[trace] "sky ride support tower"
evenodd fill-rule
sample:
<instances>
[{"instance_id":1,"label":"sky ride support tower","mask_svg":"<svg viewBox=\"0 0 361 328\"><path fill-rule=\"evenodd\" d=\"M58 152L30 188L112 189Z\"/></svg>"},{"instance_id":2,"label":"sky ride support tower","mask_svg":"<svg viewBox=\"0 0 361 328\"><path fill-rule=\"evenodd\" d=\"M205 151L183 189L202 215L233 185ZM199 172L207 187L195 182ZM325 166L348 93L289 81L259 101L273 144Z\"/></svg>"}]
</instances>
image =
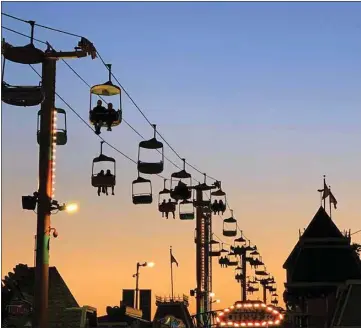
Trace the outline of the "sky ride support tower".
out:
<instances>
[{"instance_id":1,"label":"sky ride support tower","mask_svg":"<svg viewBox=\"0 0 361 328\"><path fill-rule=\"evenodd\" d=\"M210 251L212 234L212 220L211 199L210 194L207 200L207 193L211 193L213 189L220 189L220 182L216 181L213 185L206 185L206 176L204 173L204 182L192 187L195 191L196 196L193 203L196 210L196 234L195 238L196 248L196 268L197 286L195 290L196 302L197 326L204 326L205 322L203 314L208 313L211 309L212 276L212 260L210 255Z\"/></svg>"},{"instance_id":2,"label":"sky ride support tower","mask_svg":"<svg viewBox=\"0 0 361 328\"><path fill-rule=\"evenodd\" d=\"M33 327L40 328L47 328L49 324L48 315L49 269L49 253L50 235L51 231L56 238L56 230L52 228L50 219L52 211L61 211L65 209L65 204L61 205L54 199L55 167L55 151L56 145L66 145L66 130L60 132L56 126L56 115L59 111L65 115L65 111L55 107L56 85L56 62L60 59L81 58L91 55L92 59L96 58L96 51L93 45L85 38L81 38L76 48L72 51L65 52L57 51L48 43L45 51L39 49L34 46L34 28L36 24L34 21L26 21L31 27L30 44L23 46L13 46L2 39L2 54L4 58L2 80L2 101L12 106L29 107L41 105L41 109L38 114L40 121L37 136L37 140L39 144L39 181L38 190L34 192L33 196L23 196L23 209L32 210L37 209L37 220L35 281ZM4 80L5 61L26 65L42 64L41 84L37 86L15 86L7 84Z\"/></svg>"}]
</instances>

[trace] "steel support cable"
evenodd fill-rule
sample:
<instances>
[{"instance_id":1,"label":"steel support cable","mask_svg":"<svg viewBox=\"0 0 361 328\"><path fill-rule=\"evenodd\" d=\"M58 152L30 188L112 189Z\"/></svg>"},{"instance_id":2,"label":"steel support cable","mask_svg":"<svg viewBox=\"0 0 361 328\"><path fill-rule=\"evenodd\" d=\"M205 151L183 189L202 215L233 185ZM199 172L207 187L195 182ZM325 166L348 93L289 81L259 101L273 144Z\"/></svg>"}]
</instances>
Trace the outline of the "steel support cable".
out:
<instances>
[{"instance_id":1,"label":"steel support cable","mask_svg":"<svg viewBox=\"0 0 361 328\"><path fill-rule=\"evenodd\" d=\"M132 103L141 114L148 123L149 125L153 127L153 125L141 109L136 103L129 93L124 87L114 74L115 73L111 72L111 75L116 81L122 89ZM183 158L168 142L160 133L161 132L157 131L156 132L160 137L174 153L179 159L183 160L184 156ZM203 175L204 173L193 165L186 161L187 164L193 169L199 173ZM105 62L99 52L100 51L97 51L97 55L102 62L105 67L109 70ZM210 179L215 181L219 181L219 180L212 177L206 174L206 177Z\"/></svg>"},{"instance_id":2,"label":"steel support cable","mask_svg":"<svg viewBox=\"0 0 361 328\"><path fill-rule=\"evenodd\" d=\"M90 88L90 84L85 81L80 75L80 74L75 71L71 65L67 63L68 62L63 59L61 59L76 76L84 83ZM144 136L143 136L131 125L123 118L123 122L129 127L140 137L144 140L145 140ZM8 28L3 26L1 27L12 32L28 38L32 38L31 37L27 35ZM165 159L174 166L180 170L183 169L180 167L166 156L164 156ZM47 42L37 39L34 38L35 41L48 45L51 49L55 51L54 47L53 47ZM107 102L103 97L99 96L106 104ZM198 180L192 177L192 181L193 180L197 182L200 183ZM162 152L158 149L157 148L158 154Z\"/></svg>"},{"instance_id":3,"label":"steel support cable","mask_svg":"<svg viewBox=\"0 0 361 328\"><path fill-rule=\"evenodd\" d=\"M68 62L63 59L61 59L63 63L65 63L72 72L90 88L91 86L75 71L71 65L67 63ZM30 39L31 37L27 35L11 29L6 27L2 26L3 29L7 30L19 35L26 37ZM123 122L133 130L139 136L144 139L144 137L132 126L123 118ZM34 38L33 40L38 42L41 43L48 45L51 49L55 51L54 47L47 42ZM105 103L107 103L103 97L99 96Z\"/></svg>"},{"instance_id":4,"label":"steel support cable","mask_svg":"<svg viewBox=\"0 0 361 328\"><path fill-rule=\"evenodd\" d=\"M76 37L83 38L82 36L72 33L46 26L40 24L34 23L34 25L42 28L54 31L60 33ZM25 23L29 24L33 21L27 20L25 20L15 16L5 13L0 13L5 16Z\"/></svg>"},{"instance_id":5,"label":"steel support cable","mask_svg":"<svg viewBox=\"0 0 361 328\"><path fill-rule=\"evenodd\" d=\"M130 95L125 89L120 82L112 72L113 79L114 78L126 94L133 104L141 113L150 125L152 125L148 118L145 115ZM81 75L74 70L71 65L67 63L63 58L62 60L75 75L85 84L90 88L90 84L83 79ZM63 98L58 95L58 97L88 126L93 132L93 128L66 102ZM30 39L31 37L27 35L9 28L2 26L5 30L11 31L16 34L26 37ZM122 120L139 136L144 140L145 138L132 126L124 119ZM108 145L115 150L123 155L127 157L128 156L124 154L115 147L107 142L106 140L99 136L98 137L102 140ZM51 49L56 50L49 43L35 38L32 40L48 45ZM181 157L159 133L157 132L170 148L178 157L182 159ZM78 37L82 37L81 36L73 34L55 29L50 28L49 29ZM28 23L28 21L3 13L3 15ZM166 160L179 169L181 169L178 165L165 156ZM189 166L199 173L205 174L191 164L186 162ZM97 52L100 59L105 67L107 67L105 62L99 53ZM216 181L218 180L208 175L205 176ZM226 201L226 204L231 211L231 208L228 201ZM44 28L48 28L42 25L36 24L36 25ZM192 177L192 181L193 180L200 183L198 180ZM36 70L32 67L33 70L39 75ZM99 97L106 103L103 97ZM133 161L133 159L127 158Z\"/></svg>"},{"instance_id":6,"label":"steel support cable","mask_svg":"<svg viewBox=\"0 0 361 328\"><path fill-rule=\"evenodd\" d=\"M120 82L115 75L111 72L112 77L113 77L133 104L141 114L148 123L150 125L153 127L152 123L150 121L134 100ZM83 38L83 36L57 29L46 26L40 24L34 23L34 25L42 28L51 30L60 33L76 37ZM183 157L179 155L179 154L167 141L160 133L161 132L157 131L156 132L160 137L175 154L179 159L183 160ZM25 23L30 23L30 21L25 20L15 16L4 13L2 13L2 15L21 21ZM199 173L203 175L204 173L193 165L186 161L187 164L193 169ZM98 51L96 51L97 54L99 58L102 62L105 67L109 70L105 62L102 57ZM219 181L219 180L212 177L213 176L205 175L210 179L215 181Z\"/></svg>"},{"instance_id":7,"label":"steel support cable","mask_svg":"<svg viewBox=\"0 0 361 328\"><path fill-rule=\"evenodd\" d=\"M148 123L153 127L152 123L149 120L144 113L136 103L114 74L111 72L112 76L123 90L126 95ZM53 28L40 24L34 23L34 25L42 28L54 31L60 33L76 37L83 38L82 36L76 34ZM93 129L71 106L57 93L55 94L66 104L68 108L72 110L77 117L93 131ZM98 135L99 138L104 141L107 145L126 158L136 164L137 162L125 154L105 140L105 139ZM180 160L184 159L179 154L165 139L157 130L156 132L161 138L175 154ZM72 70L75 75L79 78L89 87L91 87L66 61L62 59L63 62ZM1 14L10 18L30 24L31 21L29 21L4 13ZM32 38L27 35L6 27L2 26L4 29L25 37ZM122 120L139 136L144 140L145 138L133 127L124 119ZM186 161L187 164L194 170L203 175L204 173L193 165ZM33 40L50 46L53 50L54 49L49 43L35 38ZM104 66L108 69L103 59L97 50L97 54ZM181 169L180 167L166 157L165 157L169 162L179 169ZM244 235L242 229L241 231L237 225L238 230L242 233L242 235L246 240L250 242L250 240ZM210 179L216 181L220 181L213 177L206 174L206 177ZM230 246L230 244L225 243L218 237L214 234L223 244ZM228 200L226 204L229 210L231 210ZM42 76L30 65L37 75ZM161 174L156 175L164 179L165 179ZM360 232L360 230L350 235L353 235ZM192 177L196 182L200 183L199 181ZM106 103L106 102L101 96L100 98Z\"/></svg>"},{"instance_id":8,"label":"steel support cable","mask_svg":"<svg viewBox=\"0 0 361 328\"><path fill-rule=\"evenodd\" d=\"M93 128L74 110L61 96L57 94L58 97L75 113L78 117L80 119L93 131ZM137 164L137 162L126 155L120 151L114 146L112 145L100 136L97 136L106 143L110 147L129 159L133 162ZM75 75L85 83L89 88L91 87L64 59L61 59ZM123 122L128 126L139 136L143 139L145 139L137 130L124 119L123 118ZM28 38L30 38L30 36L8 28L3 26L1 27L12 32ZM51 49L55 50L50 44L44 41L33 38L36 41L50 46ZM181 169L180 167L175 164L175 163L165 156L166 160L168 161L172 164L179 169ZM30 65L31 67L36 73L40 78L42 76ZM107 102L103 99L105 98L100 97L106 104ZM165 179L162 175L158 175L164 179Z\"/></svg>"},{"instance_id":9,"label":"steel support cable","mask_svg":"<svg viewBox=\"0 0 361 328\"><path fill-rule=\"evenodd\" d=\"M91 125L83 119L71 105L63 98L57 93L56 92L57 97L64 102L65 105L82 121L87 127L93 131L93 129ZM129 160L135 164L138 162L127 155L111 144L101 136L97 135L98 138L100 139L111 148L120 154L124 157ZM32 65L29 65L36 74L40 77L42 76L40 75ZM158 176L164 179L165 178L161 175L159 174L156 176Z\"/></svg>"}]
</instances>

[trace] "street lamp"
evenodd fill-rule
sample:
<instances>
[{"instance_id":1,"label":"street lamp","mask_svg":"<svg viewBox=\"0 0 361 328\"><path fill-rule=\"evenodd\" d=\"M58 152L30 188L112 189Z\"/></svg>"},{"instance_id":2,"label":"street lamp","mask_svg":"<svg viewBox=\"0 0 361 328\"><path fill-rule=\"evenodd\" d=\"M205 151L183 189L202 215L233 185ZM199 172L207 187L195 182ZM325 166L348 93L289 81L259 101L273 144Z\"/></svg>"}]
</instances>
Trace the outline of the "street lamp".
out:
<instances>
[{"instance_id":1,"label":"street lamp","mask_svg":"<svg viewBox=\"0 0 361 328\"><path fill-rule=\"evenodd\" d=\"M135 308L138 309L138 305L139 291L139 271L140 267L154 267L155 264L152 262L147 262L141 263L137 262L136 271L135 275L134 273L133 276L135 279L136 277L136 285L135 294L136 292L135 299Z\"/></svg>"},{"instance_id":2,"label":"street lamp","mask_svg":"<svg viewBox=\"0 0 361 328\"><path fill-rule=\"evenodd\" d=\"M211 301L211 304L216 303L220 303L220 300L218 299Z\"/></svg>"}]
</instances>

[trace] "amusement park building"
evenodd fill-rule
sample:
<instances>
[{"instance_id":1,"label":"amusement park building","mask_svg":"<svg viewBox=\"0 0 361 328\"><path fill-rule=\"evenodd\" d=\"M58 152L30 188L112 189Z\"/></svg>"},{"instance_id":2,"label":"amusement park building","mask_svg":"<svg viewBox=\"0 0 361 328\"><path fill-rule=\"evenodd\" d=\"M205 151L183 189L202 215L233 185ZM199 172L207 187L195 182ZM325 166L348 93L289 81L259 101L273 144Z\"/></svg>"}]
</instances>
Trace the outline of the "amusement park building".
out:
<instances>
[{"instance_id":1,"label":"amusement park building","mask_svg":"<svg viewBox=\"0 0 361 328\"><path fill-rule=\"evenodd\" d=\"M292 327L313 327L317 328L332 327L361 327L361 260L351 242L350 234L342 234L323 207L320 207L309 225L300 238L284 264L284 268L287 272L287 281L285 285L284 301L287 307L287 316Z\"/></svg>"}]
</instances>

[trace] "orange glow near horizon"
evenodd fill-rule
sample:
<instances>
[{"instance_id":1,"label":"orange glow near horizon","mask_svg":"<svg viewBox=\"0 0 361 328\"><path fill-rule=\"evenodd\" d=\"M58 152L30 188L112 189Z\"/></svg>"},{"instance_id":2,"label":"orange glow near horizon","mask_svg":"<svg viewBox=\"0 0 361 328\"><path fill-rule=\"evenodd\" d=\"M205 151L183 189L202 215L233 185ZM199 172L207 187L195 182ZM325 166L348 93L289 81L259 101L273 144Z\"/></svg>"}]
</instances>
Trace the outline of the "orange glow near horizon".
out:
<instances>
[{"instance_id":1,"label":"orange glow near horizon","mask_svg":"<svg viewBox=\"0 0 361 328\"><path fill-rule=\"evenodd\" d=\"M119 306L123 289L135 288L134 274L138 261L150 260L157 264L151 269L141 268L139 278L139 289L152 289L152 312L155 313L155 295L167 296L171 294L170 246L179 266L173 265L174 296L190 293L196 286L195 220L181 221L177 215L166 220L158 210L158 193L164 188L163 179L157 175L150 176L154 203L147 205L133 205L131 184L137 177L138 146L141 140L153 137L152 122L163 137L165 161L162 176L168 179L183 166L183 156L191 164L185 166L194 179L203 182L203 172L220 180L238 227L259 251L268 271L275 277L279 303L281 307L286 273L282 266L298 240L300 231L307 227L320 205L320 196L316 189L322 188L324 173L338 202L337 210L332 209L332 219L340 230L361 230L360 215L361 155L360 67L359 44L355 43L355 26L359 24L360 3L319 4L308 2L293 3L231 2L112 2L2 1L2 10L15 16L89 37L107 63L112 63L112 71L147 118L148 123L123 91L122 98L123 122L109 131L103 128L100 137L106 139L102 153L117 160L115 194L99 195L91 183L92 160L99 155L100 140L84 122L89 122L89 86L105 82L110 73L99 59L81 58L72 60L71 65L86 83L60 61L57 65L56 92L77 114L56 97L56 107L66 110L67 144L56 146L56 164L53 168L56 199L60 204L74 199L81 208L74 216L61 211L51 217L51 225L60 235L50 241L50 266L56 267L79 304L94 306L100 315L106 314L106 306ZM1 107L2 261L2 277L20 263L33 266L37 214L21 209L21 195L30 195L37 189L39 150L37 139L37 106L26 108L10 106L3 102ZM222 268L214 257L212 291L221 302L213 304L215 311L241 299L241 286L235 279L235 267ZM16 85L38 85L40 80L28 65L7 62L5 78ZM73 49L78 39L36 26L35 37L65 51ZM223 220L213 215L212 230L215 240L232 245L234 238L223 236ZM23 45L30 40L3 29L4 38L13 45ZM24 23L2 15L5 26L25 33ZM141 157L145 161L159 160L160 154L155 151L150 159L142 150ZM57 114L57 130L65 125L65 114ZM262 299L261 290L247 296L251 299ZM195 313L195 297L190 297L190 312ZM351 238L361 243L360 233ZM232 216L228 207L223 219ZM35 65L36 71L41 72L41 65ZM254 274L249 265L248 275ZM37 44L45 51L45 44ZM113 30L115 38L108 37Z\"/></svg>"}]
</instances>

